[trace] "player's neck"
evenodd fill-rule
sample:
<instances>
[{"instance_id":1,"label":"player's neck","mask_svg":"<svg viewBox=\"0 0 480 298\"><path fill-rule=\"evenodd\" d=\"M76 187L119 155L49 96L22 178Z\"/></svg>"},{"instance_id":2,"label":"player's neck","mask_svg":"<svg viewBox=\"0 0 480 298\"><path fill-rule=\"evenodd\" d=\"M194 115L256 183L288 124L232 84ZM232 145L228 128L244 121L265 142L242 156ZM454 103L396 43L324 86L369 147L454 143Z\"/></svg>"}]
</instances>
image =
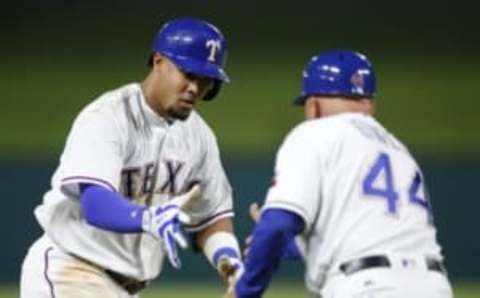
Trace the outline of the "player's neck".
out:
<instances>
[{"instance_id":1,"label":"player's neck","mask_svg":"<svg viewBox=\"0 0 480 298\"><path fill-rule=\"evenodd\" d=\"M159 100L156 96L155 88L152 80L149 75L145 80L140 83L140 86L147 105L160 117L164 118L167 122L170 122L171 120L168 116L166 112L157 104L155 103L159 102Z\"/></svg>"},{"instance_id":2,"label":"player's neck","mask_svg":"<svg viewBox=\"0 0 480 298\"><path fill-rule=\"evenodd\" d=\"M357 100L335 99L329 98L327 99L322 99L316 100L315 105L311 105L310 109L315 109L309 114L317 116L313 118L322 118L336 115L346 113L359 113L369 115L373 115L373 103L369 100L365 99Z\"/></svg>"}]
</instances>

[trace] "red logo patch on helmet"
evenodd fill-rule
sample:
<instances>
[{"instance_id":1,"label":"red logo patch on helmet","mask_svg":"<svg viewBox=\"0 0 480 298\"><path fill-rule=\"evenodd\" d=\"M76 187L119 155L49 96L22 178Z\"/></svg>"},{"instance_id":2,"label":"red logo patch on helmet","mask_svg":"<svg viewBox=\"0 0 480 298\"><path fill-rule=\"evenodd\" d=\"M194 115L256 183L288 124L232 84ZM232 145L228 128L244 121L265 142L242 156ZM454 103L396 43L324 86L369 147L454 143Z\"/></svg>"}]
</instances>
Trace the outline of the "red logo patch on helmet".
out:
<instances>
[{"instance_id":1,"label":"red logo patch on helmet","mask_svg":"<svg viewBox=\"0 0 480 298\"><path fill-rule=\"evenodd\" d=\"M354 87L355 86L357 88L361 88L363 89L365 85L364 75L360 72L355 72L351 77L350 81Z\"/></svg>"}]
</instances>

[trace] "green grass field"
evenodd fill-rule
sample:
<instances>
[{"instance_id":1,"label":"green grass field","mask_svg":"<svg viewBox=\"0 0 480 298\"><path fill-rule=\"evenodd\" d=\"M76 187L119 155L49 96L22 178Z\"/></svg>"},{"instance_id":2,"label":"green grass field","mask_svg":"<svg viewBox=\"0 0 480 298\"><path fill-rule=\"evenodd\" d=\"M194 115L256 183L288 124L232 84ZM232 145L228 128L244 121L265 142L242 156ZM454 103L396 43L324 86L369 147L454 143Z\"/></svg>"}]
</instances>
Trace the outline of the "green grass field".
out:
<instances>
[{"instance_id":1,"label":"green grass field","mask_svg":"<svg viewBox=\"0 0 480 298\"><path fill-rule=\"evenodd\" d=\"M192 298L190 297L199 298L222 297L223 289L219 286L207 284L175 283L177 284L165 286L156 285L142 292L141 298ZM264 297L267 298L292 298L311 297L309 293L306 291L301 283L295 283L279 281L274 282L269 290ZM454 286L455 298L476 298L480 297L480 282L457 282ZM0 298L5 298L18 297L18 290L13 286L4 286L0 288Z\"/></svg>"}]
</instances>

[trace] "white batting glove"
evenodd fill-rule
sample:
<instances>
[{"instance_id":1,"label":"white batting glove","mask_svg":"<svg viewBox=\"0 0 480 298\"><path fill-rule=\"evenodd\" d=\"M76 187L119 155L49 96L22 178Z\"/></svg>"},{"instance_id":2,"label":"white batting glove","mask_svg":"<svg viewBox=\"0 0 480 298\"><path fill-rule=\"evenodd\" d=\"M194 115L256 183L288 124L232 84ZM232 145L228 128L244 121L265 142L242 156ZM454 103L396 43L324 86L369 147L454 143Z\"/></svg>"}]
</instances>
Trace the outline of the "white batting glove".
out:
<instances>
[{"instance_id":1,"label":"white batting glove","mask_svg":"<svg viewBox=\"0 0 480 298\"><path fill-rule=\"evenodd\" d=\"M180 209L185 208L200 195L199 185L195 185L187 193L175 197L170 201L164 204L150 207L144 210L142 225L143 230L163 242L164 248L171 264L174 268L178 269L181 267L181 263L177 249L177 244L184 249L188 247L187 241L181 231L181 223L189 223L191 218Z\"/></svg>"}]
</instances>

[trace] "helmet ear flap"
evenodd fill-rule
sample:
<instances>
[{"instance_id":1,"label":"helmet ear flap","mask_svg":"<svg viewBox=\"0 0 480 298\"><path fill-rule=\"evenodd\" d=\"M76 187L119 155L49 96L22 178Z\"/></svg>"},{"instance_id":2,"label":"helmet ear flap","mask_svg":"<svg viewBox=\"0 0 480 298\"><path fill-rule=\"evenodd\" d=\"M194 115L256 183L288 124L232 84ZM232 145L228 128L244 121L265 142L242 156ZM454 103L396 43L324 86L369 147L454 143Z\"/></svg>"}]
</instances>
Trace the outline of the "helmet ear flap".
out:
<instances>
[{"instance_id":1,"label":"helmet ear flap","mask_svg":"<svg viewBox=\"0 0 480 298\"><path fill-rule=\"evenodd\" d=\"M214 80L214 83L212 87L206 94L203 99L205 101L210 101L214 99L214 98L219 92L222 86L222 81L218 80Z\"/></svg>"}]
</instances>

